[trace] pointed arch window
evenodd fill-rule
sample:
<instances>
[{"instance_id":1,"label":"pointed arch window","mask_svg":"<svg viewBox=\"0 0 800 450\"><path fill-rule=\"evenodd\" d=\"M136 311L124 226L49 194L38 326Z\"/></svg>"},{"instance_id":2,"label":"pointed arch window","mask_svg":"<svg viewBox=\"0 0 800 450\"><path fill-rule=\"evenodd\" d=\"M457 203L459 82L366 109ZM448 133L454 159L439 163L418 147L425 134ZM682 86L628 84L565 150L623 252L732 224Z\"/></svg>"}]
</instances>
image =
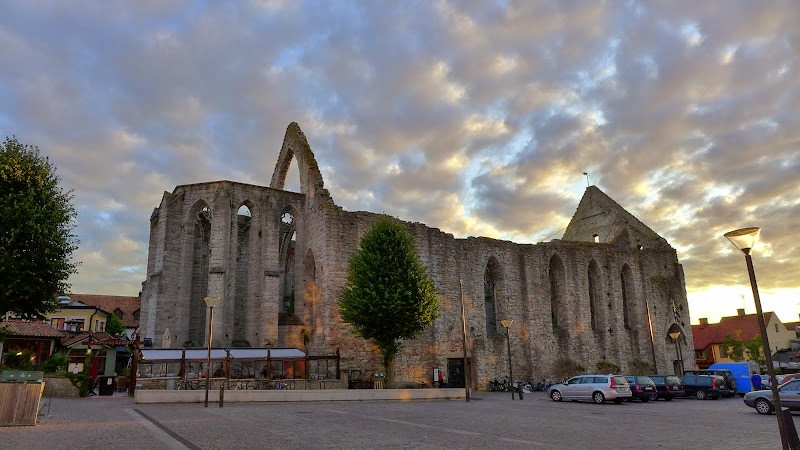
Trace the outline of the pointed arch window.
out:
<instances>
[{"instance_id":1,"label":"pointed arch window","mask_svg":"<svg viewBox=\"0 0 800 450\"><path fill-rule=\"evenodd\" d=\"M501 278L501 270L496 257L490 257L485 270L484 277L484 301L486 320L486 325L487 335L497 333L497 307L496 303L497 289L497 285Z\"/></svg>"},{"instance_id":2,"label":"pointed arch window","mask_svg":"<svg viewBox=\"0 0 800 450\"><path fill-rule=\"evenodd\" d=\"M621 272L620 276L622 295L622 303L624 328L631 329L629 308L632 300L632 295L634 294L633 287L633 273L629 266L625 264Z\"/></svg>"}]
</instances>

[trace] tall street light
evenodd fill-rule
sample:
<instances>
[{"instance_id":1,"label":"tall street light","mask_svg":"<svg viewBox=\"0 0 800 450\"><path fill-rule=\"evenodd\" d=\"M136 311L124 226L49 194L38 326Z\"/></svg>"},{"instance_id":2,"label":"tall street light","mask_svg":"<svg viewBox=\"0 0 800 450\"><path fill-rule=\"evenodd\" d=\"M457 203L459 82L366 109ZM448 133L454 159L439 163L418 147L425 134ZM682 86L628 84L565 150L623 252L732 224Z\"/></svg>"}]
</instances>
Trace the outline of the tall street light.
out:
<instances>
[{"instance_id":1,"label":"tall street light","mask_svg":"<svg viewBox=\"0 0 800 450\"><path fill-rule=\"evenodd\" d=\"M211 370L211 352L213 329L213 321L214 307L220 303L222 297L205 297L204 300L210 310L209 315L208 338L206 373L205 398L204 406L208 408L208 400L210 384Z\"/></svg>"},{"instance_id":2,"label":"tall street light","mask_svg":"<svg viewBox=\"0 0 800 450\"><path fill-rule=\"evenodd\" d=\"M796 436L793 421L786 423L781 405L771 352L763 314L751 256L751 251L758 239L760 232L760 227L749 227L728 232L723 235L736 247L744 253L752 290L757 313L758 322L762 339L770 382L783 449L787 450L795 447L790 445L789 430L790 425Z\"/></svg>"},{"instance_id":3,"label":"tall street light","mask_svg":"<svg viewBox=\"0 0 800 450\"><path fill-rule=\"evenodd\" d=\"M678 358L680 366L680 374L677 375L682 376L684 370L681 351L679 341L681 335L681 331L676 331L668 333L670 337L674 340L676 349L676 355Z\"/></svg>"},{"instance_id":4,"label":"tall street light","mask_svg":"<svg viewBox=\"0 0 800 450\"><path fill-rule=\"evenodd\" d=\"M514 400L514 388L512 367L512 363L510 343L510 335L509 330L513 323L512 319L501 320L502 325L506 330L507 340L508 358L509 372L509 376L511 391L512 400Z\"/></svg>"}]
</instances>

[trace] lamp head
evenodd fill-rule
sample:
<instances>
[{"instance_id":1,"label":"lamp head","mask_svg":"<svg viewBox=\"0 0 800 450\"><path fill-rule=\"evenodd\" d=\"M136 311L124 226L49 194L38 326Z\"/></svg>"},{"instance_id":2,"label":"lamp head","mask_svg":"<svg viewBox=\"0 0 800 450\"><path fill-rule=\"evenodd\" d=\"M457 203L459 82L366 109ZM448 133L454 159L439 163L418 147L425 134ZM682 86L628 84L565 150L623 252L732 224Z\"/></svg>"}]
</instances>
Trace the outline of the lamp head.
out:
<instances>
[{"instance_id":1,"label":"lamp head","mask_svg":"<svg viewBox=\"0 0 800 450\"><path fill-rule=\"evenodd\" d=\"M728 232L724 234L724 237L728 239L733 245L747 255L749 254L757 242L760 232L760 227L749 227Z\"/></svg>"},{"instance_id":2,"label":"lamp head","mask_svg":"<svg viewBox=\"0 0 800 450\"><path fill-rule=\"evenodd\" d=\"M221 297L217 296L219 297L205 297L204 300L206 303L208 307L213 308L217 306L221 301Z\"/></svg>"},{"instance_id":3,"label":"lamp head","mask_svg":"<svg viewBox=\"0 0 800 450\"><path fill-rule=\"evenodd\" d=\"M501 322L502 326L506 328L510 328L513 323L513 319L508 319L504 320L501 320Z\"/></svg>"}]
</instances>

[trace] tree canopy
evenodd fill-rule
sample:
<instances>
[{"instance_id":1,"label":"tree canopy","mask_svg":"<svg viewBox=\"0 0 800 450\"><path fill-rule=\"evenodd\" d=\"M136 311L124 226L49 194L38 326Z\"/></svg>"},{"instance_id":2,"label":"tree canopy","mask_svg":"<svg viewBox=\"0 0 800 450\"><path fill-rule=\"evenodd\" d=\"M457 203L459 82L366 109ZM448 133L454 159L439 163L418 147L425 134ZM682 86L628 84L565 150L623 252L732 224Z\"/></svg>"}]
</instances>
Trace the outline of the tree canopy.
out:
<instances>
[{"instance_id":1,"label":"tree canopy","mask_svg":"<svg viewBox=\"0 0 800 450\"><path fill-rule=\"evenodd\" d=\"M76 211L72 205L73 193L60 188L56 169L47 158L41 155L38 147L20 144L17 139L8 137L0 145L0 317L9 312L27 318L38 318L58 308L57 294L68 291L69 286L67 282L70 275L76 272L77 263L73 261L72 254L77 248L78 241L73 233Z\"/></svg>"},{"instance_id":2,"label":"tree canopy","mask_svg":"<svg viewBox=\"0 0 800 450\"><path fill-rule=\"evenodd\" d=\"M356 335L373 341L379 349L388 375L390 364L401 348L400 339L413 339L438 317L439 303L436 290L426 268L421 263L411 235L406 227L399 220L386 216L380 216L361 240L359 249L350 259L347 282L339 298L339 311L343 322L350 324Z\"/></svg>"},{"instance_id":3,"label":"tree canopy","mask_svg":"<svg viewBox=\"0 0 800 450\"><path fill-rule=\"evenodd\" d=\"M124 325L121 320L116 314L112 312L108 319L105 329L106 332L112 335L119 335L124 333L125 329Z\"/></svg>"}]
</instances>

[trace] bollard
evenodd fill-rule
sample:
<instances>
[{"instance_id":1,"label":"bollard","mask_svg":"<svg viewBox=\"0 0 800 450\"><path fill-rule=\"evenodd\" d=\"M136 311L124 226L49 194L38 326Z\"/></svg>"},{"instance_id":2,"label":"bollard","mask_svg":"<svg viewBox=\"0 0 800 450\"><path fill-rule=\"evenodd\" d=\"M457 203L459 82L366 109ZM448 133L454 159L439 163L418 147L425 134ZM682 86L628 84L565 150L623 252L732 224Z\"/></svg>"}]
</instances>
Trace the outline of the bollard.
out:
<instances>
[{"instance_id":1,"label":"bollard","mask_svg":"<svg viewBox=\"0 0 800 450\"><path fill-rule=\"evenodd\" d=\"M224 384L221 384L220 386L219 397L219 407L221 408L223 407L224 399Z\"/></svg>"},{"instance_id":2,"label":"bollard","mask_svg":"<svg viewBox=\"0 0 800 450\"><path fill-rule=\"evenodd\" d=\"M794 424L790 409L782 406L781 414L784 421L785 426L784 432L785 436L781 438L783 442L784 439L788 444L790 449L796 449L800 448L800 440L798 436L796 428Z\"/></svg>"}]
</instances>

